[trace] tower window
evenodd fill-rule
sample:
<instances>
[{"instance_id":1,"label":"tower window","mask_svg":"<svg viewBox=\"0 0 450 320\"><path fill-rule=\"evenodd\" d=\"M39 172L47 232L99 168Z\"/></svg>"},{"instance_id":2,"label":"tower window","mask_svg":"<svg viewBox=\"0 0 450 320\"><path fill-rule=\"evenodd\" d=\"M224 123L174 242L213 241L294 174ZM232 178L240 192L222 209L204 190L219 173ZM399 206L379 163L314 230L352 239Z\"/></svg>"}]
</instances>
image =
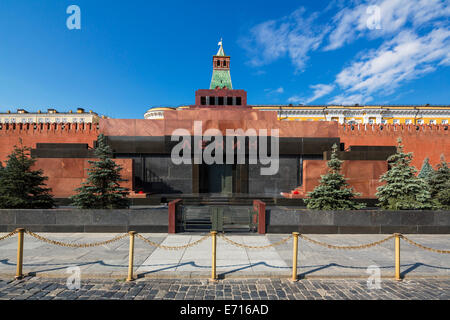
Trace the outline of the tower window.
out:
<instances>
[{"instance_id":1,"label":"tower window","mask_svg":"<svg viewBox=\"0 0 450 320\"><path fill-rule=\"evenodd\" d=\"M209 98L210 101L210 105L215 105L215 96L210 96L210 100Z\"/></svg>"},{"instance_id":2,"label":"tower window","mask_svg":"<svg viewBox=\"0 0 450 320\"><path fill-rule=\"evenodd\" d=\"M233 99L234 98L230 97L225 98L227 99L226 105L233 105Z\"/></svg>"},{"instance_id":3,"label":"tower window","mask_svg":"<svg viewBox=\"0 0 450 320\"><path fill-rule=\"evenodd\" d=\"M241 97L236 97L236 105L241 105L242 104L242 100Z\"/></svg>"},{"instance_id":4,"label":"tower window","mask_svg":"<svg viewBox=\"0 0 450 320\"><path fill-rule=\"evenodd\" d=\"M224 97L218 97L218 105L224 105Z\"/></svg>"},{"instance_id":5,"label":"tower window","mask_svg":"<svg viewBox=\"0 0 450 320\"><path fill-rule=\"evenodd\" d=\"M223 67L227 67L227 61L224 60L223 63Z\"/></svg>"},{"instance_id":6,"label":"tower window","mask_svg":"<svg viewBox=\"0 0 450 320\"><path fill-rule=\"evenodd\" d=\"M216 65L218 67L220 67L220 60L217 60Z\"/></svg>"},{"instance_id":7,"label":"tower window","mask_svg":"<svg viewBox=\"0 0 450 320\"><path fill-rule=\"evenodd\" d=\"M206 105L206 97L205 96L201 96L201 105Z\"/></svg>"}]
</instances>

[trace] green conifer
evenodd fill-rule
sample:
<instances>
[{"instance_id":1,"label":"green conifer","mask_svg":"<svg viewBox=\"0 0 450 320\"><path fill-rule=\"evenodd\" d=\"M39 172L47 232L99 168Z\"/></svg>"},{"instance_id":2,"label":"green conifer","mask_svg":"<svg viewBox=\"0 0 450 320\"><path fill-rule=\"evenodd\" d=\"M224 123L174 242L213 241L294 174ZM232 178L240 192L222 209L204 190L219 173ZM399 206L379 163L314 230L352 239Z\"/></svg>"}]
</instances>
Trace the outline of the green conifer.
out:
<instances>
[{"instance_id":1,"label":"green conifer","mask_svg":"<svg viewBox=\"0 0 450 320\"><path fill-rule=\"evenodd\" d=\"M380 177L380 181L386 184L377 188L378 205L387 210L427 209L430 209L434 207L428 185L423 179L416 177L417 168L410 166L413 155L412 153L404 153L403 148L402 141L399 137L398 141L397 152L388 158L389 170Z\"/></svg>"},{"instance_id":2,"label":"green conifer","mask_svg":"<svg viewBox=\"0 0 450 320\"><path fill-rule=\"evenodd\" d=\"M75 190L79 193L71 197L73 205L83 209L113 209L128 208L130 203L127 197L129 193L128 189L120 186L120 182L127 181L122 179L120 173L123 168L111 159L112 155L112 150L107 144L105 136L102 134L98 136L98 144L94 154L100 159L97 161L87 161L92 165L88 170L88 176L87 181L83 183L81 187Z\"/></svg>"},{"instance_id":3,"label":"green conifer","mask_svg":"<svg viewBox=\"0 0 450 320\"><path fill-rule=\"evenodd\" d=\"M433 199L439 203L438 207L445 209L450 209L450 169L444 156L445 155L441 155L441 162L437 166L436 171L433 171L427 181L430 188L431 195Z\"/></svg>"},{"instance_id":4,"label":"green conifer","mask_svg":"<svg viewBox=\"0 0 450 320\"><path fill-rule=\"evenodd\" d=\"M365 204L355 201L354 197L362 194L358 193L354 193L353 188L349 187L345 177L340 172L343 161L338 159L337 150L337 146L335 143L332 148L331 159L327 162L328 170L327 174L321 176L320 184L311 192L308 193L308 198L304 199L308 209L321 210L345 210L360 209L366 206Z\"/></svg>"},{"instance_id":5,"label":"green conifer","mask_svg":"<svg viewBox=\"0 0 450 320\"><path fill-rule=\"evenodd\" d=\"M21 139L20 146L14 146L13 152L9 155L5 167L0 164L0 208L23 209L31 209L35 208L44 209L51 208L55 205L53 197L50 193L52 189L45 187L45 181L49 179L43 175L43 170L33 170L32 168L36 161L31 155L31 148L23 146Z\"/></svg>"},{"instance_id":6,"label":"green conifer","mask_svg":"<svg viewBox=\"0 0 450 320\"><path fill-rule=\"evenodd\" d=\"M418 175L418 178L420 178L426 181L428 181L428 180L433 172L434 172L433 168L429 162L429 158L427 157L426 157L423 162L422 168L421 169Z\"/></svg>"}]
</instances>

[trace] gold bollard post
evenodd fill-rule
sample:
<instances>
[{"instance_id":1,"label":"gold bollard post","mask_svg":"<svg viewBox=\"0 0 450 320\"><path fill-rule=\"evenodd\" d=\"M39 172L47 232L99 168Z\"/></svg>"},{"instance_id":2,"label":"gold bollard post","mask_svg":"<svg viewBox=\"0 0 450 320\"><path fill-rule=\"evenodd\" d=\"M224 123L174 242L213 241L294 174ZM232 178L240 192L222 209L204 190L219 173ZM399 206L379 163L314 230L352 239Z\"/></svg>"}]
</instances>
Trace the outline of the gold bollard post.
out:
<instances>
[{"instance_id":1,"label":"gold bollard post","mask_svg":"<svg viewBox=\"0 0 450 320\"><path fill-rule=\"evenodd\" d=\"M397 233L393 234L395 235L395 280L397 281L401 281L400 268L400 238L401 234Z\"/></svg>"},{"instance_id":2,"label":"gold bollard post","mask_svg":"<svg viewBox=\"0 0 450 320\"><path fill-rule=\"evenodd\" d=\"M19 280L23 278L22 268L23 262L23 251L24 237L24 233L25 229L23 228L19 228L16 230L18 233L18 241L17 256L17 260L16 275L14 279Z\"/></svg>"},{"instance_id":3,"label":"gold bollard post","mask_svg":"<svg viewBox=\"0 0 450 320\"><path fill-rule=\"evenodd\" d=\"M132 281L134 280L133 273L133 269L134 251L134 240L136 232L134 231L130 231L129 233L130 237L129 250L129 259L128 276L126 281Z\"/></svg>"},{"instance_id":4,"label":"gold bollard post","mask_svg":"<svg viewBox=\"0 0 450 320\"><path fill-rule=\"evenodd\" d=\"M211 281L217 281L216 266L216 241L217 231L211 231L212 243L212 268Z\"/></svg>"},{"instance_id":5,"label":"gold bollard post","mask_svg":"<svg viewBox=\"0 0 450 320\"><path fill-rule=\"evenodd\" d=\"M292 276L292 281L297 281L297 268L298 250L298 241L299 233L297 232L293 232L293 257Z\"/></svg>"}]
</instances>

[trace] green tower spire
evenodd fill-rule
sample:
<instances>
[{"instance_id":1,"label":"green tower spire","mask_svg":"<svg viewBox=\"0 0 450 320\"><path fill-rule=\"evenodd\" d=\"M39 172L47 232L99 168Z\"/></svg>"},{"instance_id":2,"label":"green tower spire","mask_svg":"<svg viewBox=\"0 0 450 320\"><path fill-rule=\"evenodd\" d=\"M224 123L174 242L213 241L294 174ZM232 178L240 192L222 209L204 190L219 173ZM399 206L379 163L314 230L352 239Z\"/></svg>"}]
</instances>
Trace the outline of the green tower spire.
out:
<instances>
[{"instance_id":1,"label":"green tower spire","mask_svg":"<svg viewBox=\"0 0 450 320\"><path fill-rule=\"evenodd\" d=\"M217 53L213 58L213 73L211 82L210 89L223 88L232 89L232 85L230 71L230 56L226 56L223 47L222 39L218 44L219 45L219 49Z\"/></svg>"}]
</instances>

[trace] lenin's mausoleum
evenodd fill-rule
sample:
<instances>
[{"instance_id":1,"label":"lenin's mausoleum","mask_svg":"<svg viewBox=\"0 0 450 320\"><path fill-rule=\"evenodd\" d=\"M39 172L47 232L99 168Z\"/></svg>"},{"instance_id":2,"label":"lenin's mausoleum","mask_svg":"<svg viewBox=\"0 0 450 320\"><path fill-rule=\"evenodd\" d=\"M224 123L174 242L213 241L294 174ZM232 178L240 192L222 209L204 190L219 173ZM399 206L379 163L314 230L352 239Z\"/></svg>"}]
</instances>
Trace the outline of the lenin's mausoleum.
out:
<instances>
[{"instance_id":1,"label":"lenin's mausoleum","mask_svg":"<svg viewBox=\"0 0 450 320\"><path fill-rule=\"evenodd\" d=\"M64 121L64 114L59 121L48 120L44 114L30 114L23 110L16 114L0 114L0 160L4 163L20 138L24 145L32 148L32 155L37 158L36 166L43 169L49 179L47 183L56 198L68 198L87 176L88 160L92 157L98 135L104 134L113 150L116 161L123 166L123 178L129 180L124 184L132 190L131 197L140 198L150 198L156 201L170 197L207 197L212 194L230 197L302 198L317 185L321 174L325 173L332 145L337 144L340 149L340 159L344 160L343 171L350 185L366 199L374 198L379 178L388 168L386 159L395 152L398 138L402 138L406 151L414 153L413 165L419 169L427 156L434 167L438 162L442 153L450 160L450 143L448 125L450 117L450 106L275 106L247 105L247 91L233 89L230 74L230 59L220 45L219 51L213 58L213 73L210 88L197 90L195 94L195 104L176 108L153 108L146 112L145 119L112 119L95 117L90 121ZM235 144L236 149L245 148L246 161L236 161L232 164L185 163L177 165L171 159L171 151L178 141L170 141L175 129L185 129L192 137L183 152L193 149L196 142L202 150L210 143L196 136L194 124L201 125L202 130L217 129L225 136L227 129L257 130L266 129L269 137L273 129L279 129L279 171L273 175L261 175L262 162L249 163L248 155L251 149L258 147L261 142L253 143L247 138L244 143ZM20 121L25 118L35 119L30 121Z\"/></svg>"}]
</instances>

